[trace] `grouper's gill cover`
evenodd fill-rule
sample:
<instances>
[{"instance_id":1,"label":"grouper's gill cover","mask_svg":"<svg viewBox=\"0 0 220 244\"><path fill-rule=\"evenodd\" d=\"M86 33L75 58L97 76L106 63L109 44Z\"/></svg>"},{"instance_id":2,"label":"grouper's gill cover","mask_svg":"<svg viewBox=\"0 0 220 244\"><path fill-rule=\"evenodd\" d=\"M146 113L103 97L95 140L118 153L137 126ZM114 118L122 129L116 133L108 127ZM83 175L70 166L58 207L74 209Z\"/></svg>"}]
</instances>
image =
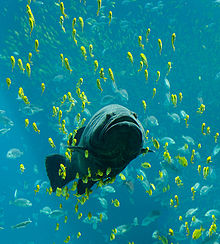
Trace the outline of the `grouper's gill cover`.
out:
<instances>
[{"instance_id":1,"label":"grouper's gill cover","mask_svg":"<svg viewBox=\"0 0 220 244\"><path fill-rule=\"evenodd\" d=\"M79 134L77 132L78 142L78 146L71 148L74 150L72 157L71 162L61 155L51 155L46 158L46 165L47 173L54 192L57 187L61 187L65 185L69 182L75 179L76 173L78 172L80 176L80 180L78 182L78 193L83 194L86 188L89 188L97 182L92 180L94 178L98 178L96 174L98 170L105 172L107 168L111 167L111 173L107 177L104 173L102 179L115 176L123 170L129 163L132 160L140 154L143 147L144 139L144 130L135 113L120 105L114 104L103 107L91 118L86 127L80 129ZM58 173L61 163L66 166L66 179L62 179ZM87 184L84 184L81 179L88 175L88 168L91 168L92 175ZM88 150L89 157L85 159L85 150Z\"/></svg>"}]
</instances>

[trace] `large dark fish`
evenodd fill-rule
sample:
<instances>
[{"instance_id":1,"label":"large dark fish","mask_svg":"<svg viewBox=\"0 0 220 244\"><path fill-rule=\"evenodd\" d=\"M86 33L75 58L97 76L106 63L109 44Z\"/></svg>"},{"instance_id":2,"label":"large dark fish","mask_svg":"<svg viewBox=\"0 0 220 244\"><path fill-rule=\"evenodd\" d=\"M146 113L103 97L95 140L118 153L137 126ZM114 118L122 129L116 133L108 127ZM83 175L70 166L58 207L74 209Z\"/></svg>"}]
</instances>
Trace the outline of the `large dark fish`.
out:
<instances>
[{"instance_id":1,"label":"large dark fish","mask_svg":"<svg viewBox=\"0 0 220 244\"><path fill-rule=\"evenodd\" d=\"M102 179L104 181L111 179L121 172L129 163L132 160L142 153L147 151L143 148L144 140L144 130L135 113L122 106L116 104L112 104L104 107L97 112L90 120L86 126L79 129L75 137L77 140L77 144L69 148L73 149L71 162L63 156L58 154L47 156L45 164L47 172L53 191L55 191L57 187L62 187L75 179L77 172L79 173L79 178L77 186L77 192L81 194L85 193L86 188L90 189L92 185L96 183L98 179ZM64 180L59 174L60 164L63 164L66 168L66 177ZM88 167L91 171L91 177L87 178L88 182L87 183L83 180L88 174ZM98 170L102 171L104 176L97 175ZM111 167L111 171L107 176L106 170ZM88 152L88 157L85 156L86 149Z\"/></svg>"}]
</instances>

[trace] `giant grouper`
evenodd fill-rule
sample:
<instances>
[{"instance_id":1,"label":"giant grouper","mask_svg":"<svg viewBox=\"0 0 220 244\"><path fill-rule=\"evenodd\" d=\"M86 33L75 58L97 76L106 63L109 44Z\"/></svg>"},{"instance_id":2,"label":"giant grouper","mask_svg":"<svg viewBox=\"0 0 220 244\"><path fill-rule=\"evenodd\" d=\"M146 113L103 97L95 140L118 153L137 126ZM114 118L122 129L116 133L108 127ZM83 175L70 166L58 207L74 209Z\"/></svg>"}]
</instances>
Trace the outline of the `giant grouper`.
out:
<instances>
[{"instance_id":1,"label":"giant grouper","mask_svg":"<svg viewBox=\"0 0 220 244\"><path fill-rule=\"evenodd\" d=\"M104 107L97 112L93 116L85 127L79 128L75 137L77 143L73 146L69 145L69 147L72 151L71 161L64 156L57 154L47 156L45 164L48 177L53 191L56 191L57 187L61 188L78 176L77 190L78 194L84 194L87 187L88 191L96 182L101 180L104 183L109 181L122 171L129 163L139 155L148 151L152 151L147 148L143 148L145 136L143 126L137 118L137 114L122 106L117 104L112 104ZM65 169L65 178L60 174L61 166Z\"/></svg>"}]
</instances>

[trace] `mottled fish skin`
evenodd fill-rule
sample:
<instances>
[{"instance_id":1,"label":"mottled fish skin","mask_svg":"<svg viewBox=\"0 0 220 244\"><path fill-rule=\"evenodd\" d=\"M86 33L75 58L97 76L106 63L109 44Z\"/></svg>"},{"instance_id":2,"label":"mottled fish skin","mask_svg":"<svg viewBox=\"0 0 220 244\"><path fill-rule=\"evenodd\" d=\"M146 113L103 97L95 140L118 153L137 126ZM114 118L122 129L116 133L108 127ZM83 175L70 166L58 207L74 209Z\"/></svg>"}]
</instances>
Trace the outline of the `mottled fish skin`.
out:
<instances>
[{"instance_id":1,"label":"mottled fish skin","mask_svg":"<svg viewBox=\"0 0 220 244\"><path fill-rule=\"evenodd\" d=\"M116 104L112 104L102 108L91 118L86 127L82 128L77 132L81 135L76 135L78 143L75 147L72 147L73 151L71 162L60 155L51 155L46 158L46 165L47 173L54 192L57 187L62 187L74 179L78 171L80 179L78 182L78 193L82 195L85 191L85 188L90 188L98 181L93 181L97 176L96 174L98 170L105 172L110 167L111 171L108 176L104 173L101 179L111 178L115 176L119 173L135 158L142 152L144 141L144 130L135 113L120 105ZM66 178L64 181L58 174L59 168L61 163L65 165L66 169ZM88 168L91 168L91 177L86 185L84 184L81 179L88 175ZM85 150L88 150L88 158L85 157Z\"/></svg>"}]
</instances>

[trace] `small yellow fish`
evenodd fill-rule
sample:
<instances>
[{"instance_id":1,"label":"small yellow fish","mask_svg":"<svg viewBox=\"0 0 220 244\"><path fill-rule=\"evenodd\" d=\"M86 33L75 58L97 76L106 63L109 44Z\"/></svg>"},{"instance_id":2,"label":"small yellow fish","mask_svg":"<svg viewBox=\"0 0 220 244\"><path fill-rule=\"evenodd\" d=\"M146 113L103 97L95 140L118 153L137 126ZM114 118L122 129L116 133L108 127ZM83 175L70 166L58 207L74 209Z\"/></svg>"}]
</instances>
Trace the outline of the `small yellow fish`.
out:
<instances>
[{"instance_id":1,"label":"small yellow fish","mask_svg":"<svg viewBox=\"0 0 220 244\"><path fill-rule=\"evenodd\" d=\"M217 143L219 135L219 133L217 132L214 137L215 143Z\"/></svg>"},{"instance_id":2,"label":"small yellow fish","mask_svg":"<svg viewBox=\"0 0 220 244\"><path fill-rule=\"evenodd\" d=\"M145 75L146 83L148 80L148 71L149 70L145 69Z\"/></svg>"},{"instance_id":3,"label":"small yellow fish","mask_svg":"<svg viewBox=\"0 0 220 244\"><path fill-rule=\"evenodd\" d=\"M168 75L169 74L172 67L171 66L171 62L168 62L167 67L168 65L168 70L166 74L167 77Z\"/></svg>"},{"instance_id":4,"label":"small yellow fish","mask_svg":"<svg viewBox=\"0 0 220 244\"><path fill-rule=\"evenodd\" d=\"M39 42L36 38L35 43L35 50L38 54L39 52L38 48L39 46Z\"/></svg>"},{"instance_id":5,"label":"small yellow fish","mask_svg":"<svg viewBox=\"0 0 220 244\"><path fill-rule=\"evenodd\" d=\"M59 22L64 33L66 32L65 29L64 25L63 27L64 23L64 18L61 14Z\"/></svg>"},{"instance_id":6,"label":"small yellow fish","mask_svg":"<svg viewBox=\"0 0 220 244\"><path fill-rule=\"evenodd\" d=\"M151 30L150 29L149 27L146 32L146 42L150 41L149 40L148 37L149 35Z\"/></svg>"},{"instance_id":7,"label":"small yellow fish","mask_svg":"<svg viewBox=\"0 0 220 244\"><path fill-rule=\"evenodd\" d=\"M143 61L140 61L140 67L138 71L139 73L143 68ZM148 80L148 71L146 71L145 73L145 77L146 79L146 75Z\"/></svg>"},{"instance_id":8,"label":"small yellow fish","mask_svg":"<svg viewBox=\"0 0 220 244\"><path fill-rule=\"evenodd\" d=\"M91 43L89 46L89 52L91 57L93 58L94 56L93 52L92 54L93 50L93 45Z\"/></svg>"},{"instance_id":9,"label":"small yellow fish","mask_svg":"<svg viewBox=\"0 0 220 244\"><path fill-rule=\"evenodd\" d=\"M153 88L153 95L152 97L153 99L156 93L156 88Z\"/></svg>"},{"instance_id":10,"label":"small yellow fish","mask_svg":"<svg viewBox=\"0 0 220 244\"><path fill-rule=\"evenodd\" d=\"M110 25L112 18L112 11L109 11L109 16L108 14L109 21L109 25Z\"/></svg>"},{"instance_id":11,"label":"small yellow fish","mask_svg":"<svg viewBox=\"0 0 220 244\"><path fill-rule=\"evenodd\" d=\"M144 45L142 43L142 36L138 36L138 43L141 48L144 49Z\"/></svg>"},{"instance_id":12,"label":"small yellow fish","mask_svg":"<svg viewBox=\"0 0 220 244\"><path fill-rule=\"evenodd\" d=\"M86 51L85 47L83 46L81 46L81 49L80 47L83 57L84 55L84 59L87 60Z\"/></svg>"},{"instance_id":13,"label":"small yellow fish","mask_svg":"<svg viewBox=\"0 0 220 244\"><path fill-rule=\"evenodd\" d=\"M45 83L41 83L41 89L42 91L41 96L44 92L45 88Z\"/></svg>"},{"instance_id":14,"label":"small yellow fish","mask_svg":"<svg viewBox=\"0 0 220 244\"><path fill-rule=\"evenodd\" d=\"M174 236L174 231L170 228L168 232L169 235Z\"/></svg>"},{"instance_id":15,"label":"small yellow fish","mask_svg":"<svg viewBox=\"0 0 220 244\"><path fill-rule=\"evenodd\" d=\"M199 237L200 239L200 237L202 233L202 231L206 230L204 229L203 229L202 225L200 229L195 229L192 235L192 239L197 240Z\"/></svg>"},{"instance_id":16,"label":"small yellow fish","mask_svg":"<svg viewBox=\"0 0 220 244\"><path fill-rule=\"evenodd\" d=\"M66 236L68 237L63 241L66 243L68 243L70 240L70 236Z\"/></svg>"},{"instance_id":17,"label":"small yellow fish","mask_svg":"<svg viewBox=\"0 0 220 244\"><path fill-rule=\"evenodd\" d=\"M34 24L35 24L35 20L33 14L29 5L26 5L28 15L30 16L28 17L32 19Z\"/></svg>"},{"instance_id":18,"label":"small yellow fish","mask_svg":"<svg viewBox=\"0 0 220 244\"><path fill-rule=\"evenodd\" d=\"M99 64L98 66L98 61L96 59L94 62L94 72L96 72L96 69L97 71Z\"/></svg>"},{"instance_id":19,"label":"small yellow fish","mask_svg":"<svg viewBox=\"0 0 220 244\"><path fill-rule=\"evenodd\" d=\"M104 75L104 68L101 68L99 74L100 74L100 78L104 80L105 81L107 79Z\"/></svg>"},{"instance_id":20,"label":"small yellow fish","mask_svg":"<svg viewBox=\"0 0 220 244\"><path fill-rule=\"evenodd\" d=\"M120 173L119 175L121 179L121 180L125 181L126 180L126 176L125 178L124 174Z\"/></svg>"},{"instance_id":21,"label":"small yellow fish","mask_svg":"<svg viewBox=\"0 0 220 244\"><path fill-rule=\"evenodd\" d=\"M65 58L64 61L66 69L70 71L70 75L72 71L72 69L70 67L69 63L68 58Z\"/></svg>"},{"instance_id":22,"label":"small yellow fish","mask_svg":"<svg viewBox=\"0 0 220 244\"><path fill-rule=\"evenodd\" d=\"M129 53L128 51L127 56L128 58L133 65L133 57L130 51Z\"/></svg>"},{"instance_id":23,"label":"small yellow fish","mask_svg":"<svg viewBox=\"0 0 220 244\"><path fill-rule=\"evenodd\" d=\"M29 123L29 120L27 119L25 119L25 128L28 127Z\"/></svg>"},{"instance_id":24,"label":"small yellow fish","mask_svg":"<svg viewBox=\"0 0 220 244\"><path fill-rule=\"evenodd\" d=\"M183 97L183 96L181 92L179 94L179 101L181 104Z\"/></svg>"},{"instance_id":25,"label":"small yellow fish","mask_svg":"<svg viewBox=\"0 0 220 244\"><path fill-rule=\"evenodd\" d=\"M30 34L31 37L31 34L33 30L34 26L34 22L32 18L30 16L29 18L29 24L31 29Z\"/></svg>"},{"instance_id":26,"label":"small yellow fish","mask_svg":"<svg viewBox=\"0 0 220 244\"><path fill-rule=\"evenodd\" d=\"M184 119L185 121L186 128L188 128L189 124L188 125L189 115L187 114Z\"/></svg>"},{"instance_id":27,"label":"small yellow fish","mask_svg":"<svg viewBox=\"0 0 220 244\"><path fill-rule=\"evenodd\" d=\"M97 17L99 15L100 7L101 9L102 0L97 0L98 4Z\"/></svg>"},{"instance_id":28,"label":"small yellow fish","mask_svg":"<svg viewBox=\"0 0 220 244\"><path fill-rule=\"evenodd\" d=\"M29 78L31 74L31 68L29 63L26 64L26 69L28 76Z\"/></svg>"},{"instance_id":29,"label":"small yellow fish","mask_svg":"<svg viewBox=\"0 0 220 244\"><path fill-rule=\"evenodd\" d=\"M25 103L25 104L29 105L30 103L28 100L27 96L23 96L23 98L22 98Z\"/></svg>"},{"instance_id":30,"label":"small yellow fish","mask_svg":"<svg viewBox=\"0 0 220 244\"><path fill-rule=\"evenodd\" d=\"M195 194L196 192L194 188L195 187L191 187L191 191L193 195L192 198L193 201L195 198Z\"/></svg>"},{"instance_id":31,"label":"small yellow fish","mask_svg":"<svg viewBox=\"0 0 220 244\"><path fill-rule=\"evenodd\" d=\"M103 215L104 214L100 213L99 218L100 222L102 222Z\"/></svg>"},{"instance_id":32,"label":"small yellow fish","mask_svg":"<svg viewBox=\"0 0 220 244\"><path fill-rule=\"evenodd\" d=\"M46 192L50 193L48 194L51 195L53 191L52 187L51 187L48 189L47 187Z\"/></svg>"},{"instance_id":33,"label":"small yellow fish","mask_svg":"<svg viewBox=\"0 0 220 244\"><path fill-rule=\"evenodd\" d=\"M106 173L107 177L111 172L111 168L109 168L111 167L107 168Z\"/></svg>"},{"instance_id":34,"label":"small yellow fish","mask_svg":"<svg viewBox=\"0 0 220 244\"><path fill-rule=\"evenodd\" d=\"M156 81L157 83L160 77L160 71L157 71L157 77Z\"/></svg>"},{"instance_id":35,"label":"small yellow fish","mask_svg":"<svg viewBox=\"0 0 220 244\"><path fill-rule=\"evenodd\" d=\"M12 73L15 66L15 60L14 56L11 56L10 58L12 66Z\"/></svg>"},{"instance_id":36,"label":"small yellow fish","mask_svg":"<svg viewBox=\"0 0 220 244\"><path fill-rule=\"evenodd\" d=\"M146 101L144 100L142 100L142 104L144 108L145 112L146 110L146 106L147 108Z\"/></svg>"},{"instance_id":37,"label":"small yellow fish","mask_svg":"<svg viewBox=\"0 0 220 244\"><path fill-rule=\"evenodd\" d=\"M6 82L9 90L11 83L11 79L10 78L6 78Z\"/></svg>"},{"instance_id":38,"label":"small yellow fish","mask_svg":"<svg viewBox=\"0 0 220 244\"><path fill-rule=\"evenodd\" d=\"M213 162L211 160L211 156L208 156L206 160L206 164L207 163Z\"/></svg>"},{"instance_id":39,"label":"small yellow fish","mask_svg":"<svg viewBox=\"0 0 220 244\"><path fill-rule=\"evenodd\" d=\"M78 219L81 219L82 217L82 213L79 213L78 215Z\"/></svg>"},{"instance_id":40,"label":"small yellow fish","mask_svg":"<svg viewBox=\"0 0 220 244\"><path fill-rule=\"evenodd\" d=\"M142 182L144 179L143 175L137 175L137 179L141 180Z\"/></svg>"},{"instance_id":41,"label":"small yellow fish","mask_svg":"<svg viewBox=\"0 0 220 244\"><path fill-rule=\"evenodd\" d=\"M175 195L176 205L173 207L178 207L179 205L179 199L177 195Z\"/></svg>"},{"instance_id":42,"label":"small yellow fish","mask_svg":"<svg viewBox=\"0 0 220 244\"><path fill-rule=\"evenodd\" d=\"M48 138L48 141L52 148L55 148L55 145L52 139L53 138Z\"/></svg>"},{"instance_id":43,"label":"small yellow fish","mask_svg":"<svg viewBox=\"0 0 220 244\"><path fill-rule=\"evenodd\" d=\"M65 10L64 5L64 3L62 2L60 2L60 9L62 14L66 19L67 16L64 11Z\"/></svg>"},{"instance_id":44,"label":"small yellow fish","mask_svg":"<svg viewBox=\"0 0 220 244\"><path fill-rule=\"evenodd\" d=\"M23 164L20 164L20 169L21 173L24 173L25 168Z\"/></svg>"},{"instance_id":45,"label":"small yellow fish","mask_svg":"<svg viewBox=\"0 0 220 244\"><path fill-rule=\"evenodd\" d=\"M31 61L32 55L31 51L30 53L29 51L28 57L28 61L31 65L32 64L34 63Z\"/></svg>"},{"instance_id":46,"label":"small yellow fish","mask_svg":"<svg viewBox=\"0 0 220 244\"><path fill-rule=\"evenodd\" d=\"M62 53L61 52L60 56L62 64L63 67L64 65L64 57Z\"/></svg>"},{"instance_id":47,"label":"small yellow fish","mask_svg":"<svg viewBox=\"0 0 220 244\"><path fill-rule=\"evenodd\" d=\"M114 233L111 233L110 237L110 241L114 240L115 238L115 237Z\"/></svg>"},{"instance_id":48,"label":"small yellow fish","mask_svg":"<svg viewBox=\"0 0 220 244\"><path fill-rule=\"evenodd\" d=\"M151 168L151 167L150 163L146 162L145 162L140 165L144 168Z\"/></svg>"},{"instance_id":49,"label":"small yellow fish","mask_svg":"<svg viewBox=\"0 0 220 244\"><path fill-rule=\"evenodd\" d=\"M111 68L109 68L108 71L110 77L113 82L115 82L113 71L112 72Z\"/></svg>"},{"instance_id":50,"label":"small yellow fish","mask_svg":"<svg viewBox=\"0 0 220 244\"><path fill-rule=\"evenodd\" d=\"M72 28L73 30L76 23L76 18L74 18L72 22Z\"/></svg>"},{"instance_id":51,"label":"small yellow fish","mask_svg":"<svg viewBox=\"0 0 220 244\"><path fill-rule=\"evenodd\" d=\"M174 52L175 50L175 48L174 43L176 38L176 34L174 33L173 33L171 38L171 42L172 46Z\"/></svg>"},{"instance_id":52,"label":"small yellow fish","mask_svg":"<svg viewBox=\"0 0 220 244\"><path fill-rule=\"evenodd\" d=\"M160 56L161 55L162 49L162 43L161 39L158 39L159 51Z\"/></svg>"},{"instance_id":53,"label":"small yellow fish","mask_svg":"<svg viewBox=\"0 0 220 244\"><path fill-rule=\"evenodd\" d=\"M55 229L55 231L58 231L59 229L59 223L57 223Z\"/></svg>"},{"instance_id":54,"label":"small yellow fish","mask_svg":"<svg viewBox=\"0 0 220 244\"><path fill-rule=\"evenodd\" d=\"M120 203L117 199L113 200L112 198L112 205L113 203L115 207L119 207L120 205Z\"/></svg>"},{"instance_id":55,"label":"small yellow fish","mask_svg":"<svg viewBox=\"0 0 220 244\"><path fill-rule=\"evenodd\" d=\"M35 122L33 122L33 127L34 131L39 133L40 135L40 131L37 126Z\"/></svg>"},{"instance_id":56,"label":"small yellow fish","mask_svg":"<svg viewBox=\"0 0 220 244\"><path fill-rule=\"evenodd\" d=\"M85 158L88 158L89 154L88 150L85 150Z\"/></svg>"},{"instance_id":57,"label":"small yellow fish","mask_svg":"<svg viewBox=\"0 0 220 244\"><path fill-rule=\"evenodd\" d=\"M101 86L100 79L97 79L97 85L98 89L102 92L103 90Z\"/></svg>"},{"instance_id":58,"label":"small yellow fish","mask_svg":"<svg viewBox=\"0 0 220 244\"><path fill-rule=\"evenodd\" d=\"M202 123L201 130L202 134L205 135L207 134L204 132L204 131L206 124L204 123Z\"/></svg>"},{"instance_id":59,"label":"small yellow fish","mask_svg":"<svg viewBox=\"0 0 220 244\"><path fill-rule=\"evenodd\" d=\"M35 194L39 192L40 188L40 185L37 185L35 191L34 189L35 193Z\"/></svg>"},{"instance_id":60,"label":"small yellow fish","mask_svg":"<svg viewBox=\"0 0 220 244\"><path fill-rule=\"evenodd\" d=\"M143 63L146 67L147 69L148 67L148 62L146 56L142 53L141 52L140 57L143 62Z\"/></svg>"},{"instance_id":61,"label":"small yellow fish","mask_svg":"<svg viewBox=\"0 0 220 244\"><path fill-rule=\"evenodd\" d=\"M152 138L152 141L155 148L158 149L160 148L160 144L159 143L156 139L157 138Z\"/></svg>"},{"instance_id":62,"label":"small yellow fish","mask_svg":"<svg viewBox=\"0 0 220 244\"><path fill-rule=\"evenodd\" d=\"M182 166L187 167L188 166L188 162L186 158L183 156L179 156L179 155L174 158L177 158L179 162Z\"/></svg>"},{"instance_id":63,"label":"small yellow fish","mask_svg":"<svg viewBox=\"0 0 220 244\"><path fill-rule=\"evenodd\" d=\"M64 221L64 223L67 223L68 218L69 217L65 216Z\"/></svg>"},{"instance_id":64,"label":"small yellow fish","mask_svg":"<svg viewBox=\"0 0 220 244\"><path fill-rule=\"evenodd\" d=\"M25 70L23 66L22 60L19 58L18 61L18 65L21 71L24 72Z\"/></svg>"},{"instance_id":65,"label":"small yellow fish","mask_svg":"<svg viewBox=\"0 0 220 244\"><path fill-rule=\"evenodd\" d=\"M82 232L78 232L77 235L77 239L81 237L82 234L80 233Z\"/></svg>"},{"instance_id":66,"label":"small yellow fish","mask_svg":"<svg viewBox=\"0 0 220 244\"><path fill-rule=\"evenodd\" d=\"M74 27L72 31L72 36L75 43L77 46L76 33L76 29Z\"/></svg>"},{"instance_id":67,"label":"small yellow fish","mask_svg":"<svg viewBox=\"0 0 220 244\"><path fill-rule=\"evenodd\" d=\"M171 100L175 108L177 105L177 95L175 94L171 94Z\"/></svg>"},{"instance_id":68,"label":"small yellow fish","mask_svg":"<svg viewBox=\"0 0 220 244\"><path fill-rule=\"evenodd\" d=\"M22 87L20 87L18 92L18 96L23 99L24 95L24 92Z\"/></svg>"},{"instance_id":69,"label":"small yellow fish","mask_svg":"<svg viewBox=\"0 0 220 244\"><path fill-rule=\"evenodd\" d=\"M92 215L90 211L88 214L88 219L90 220L92 217Z\"/></svg>"},{"instance_id":70,"label":"small yellow fish","mask_svg":"<svg viewBox=\"0 0 220 244\"><path fill-rule=\"evenodd\" d=\"M83 33L84 26L84 22L82 17L79 17L79 20L82 31Z\"/></svg>"}]
</instances>

